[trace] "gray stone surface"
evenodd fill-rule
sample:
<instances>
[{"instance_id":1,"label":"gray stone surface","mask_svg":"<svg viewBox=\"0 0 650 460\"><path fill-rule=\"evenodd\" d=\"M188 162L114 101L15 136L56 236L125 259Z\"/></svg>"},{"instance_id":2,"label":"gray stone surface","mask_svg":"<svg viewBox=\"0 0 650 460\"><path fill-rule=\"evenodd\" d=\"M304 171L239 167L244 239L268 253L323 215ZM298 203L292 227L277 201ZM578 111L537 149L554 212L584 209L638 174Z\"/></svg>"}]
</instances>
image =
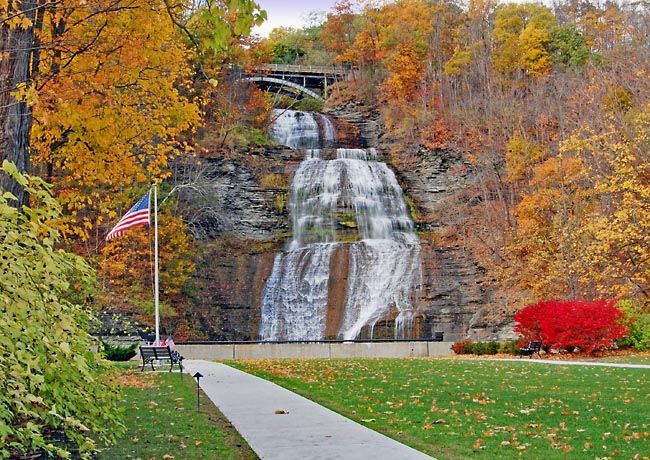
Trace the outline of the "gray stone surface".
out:
<instances>
[{"instance_id":1,"label":"gray stone surface","mask_svg":"<svg viewBox=\"0 0 650 460\"><path fill-rule=\"evenodd\" d=\"M452 342L411 342L391 342L340 343L265 343L247 344L243 343L231 344L176 344L176 348L186 359L195 360L264 359L274 359L297 358L303 359L354 358L396 358L442 356L448 356L453 354L451 348Z\"/></svg>"},{"instance_id":2,"label":"gray stone surface","mask_svg":"<svg viewBox=\"0 0 650 460\"><path fill-rule=\"evenodd\" d=\"M237 370L223 364L207 361L187 360L184 364L189 375L199 372L204 375L200 380L200 387L230 421L262 460L431 460L435 459L367 428L272 383Z\"/></svg>"},{"instance_id":3,"label":"gray stone surface","mask_svg":"<svg viewBox=\"0 0 650 460\"><path fill-rule=\"evenodd\" d=\"M191 329L205 333L204 340L233 341L259 340L258 335L263 287L271 272L275 256L283 249L291 235L290 219L286 209L286 198L291 180L303 157L303 153L283 147L274 147L264 151L230 152L227 156L202 159L203 164L199 172L192 170L182 171L183 181L192 185L178 190L181 205L188 216L188 224L198 239L202 240L201 253L197 257L197 269L185 316ZM443 331L448 342L470 337L477 340L503 338L502 324L491 324L491 318L484 311L491 301L491 285L470 252L461 247L442 243L435 238L422 238L422 275L421 308L411 338L430 338L436 330ZM428 150L413 144L405 154L410 162L393 167L401 183L420 211L419 229L432 232L438 226L437 211L454 205L447 203L448 196L465 184L463 156L452 150ZM341 145L373 145L386 154L379 113L365 110L361 104L352 103L344 107L331 108ZM387 317L374 328L374 338L393 338L393 318Z\"/></svg>"}]
</instances>

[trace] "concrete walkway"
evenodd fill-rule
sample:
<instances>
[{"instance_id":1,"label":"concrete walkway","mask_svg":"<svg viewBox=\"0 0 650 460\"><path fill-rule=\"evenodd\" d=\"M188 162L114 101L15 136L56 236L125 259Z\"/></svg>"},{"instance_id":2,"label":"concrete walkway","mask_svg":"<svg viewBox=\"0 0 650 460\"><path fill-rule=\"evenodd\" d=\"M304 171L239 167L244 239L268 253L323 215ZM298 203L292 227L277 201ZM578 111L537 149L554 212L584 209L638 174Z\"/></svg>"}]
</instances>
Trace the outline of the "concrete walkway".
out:
<instances>
[{"instance_id":1,"label":"concrete walkway","mask_svg":"<svg viewBox=\"0 0 650 460\"><path fill-rule=\"evenodd\" d=\"M430 457L348 419L336 413L272 383L220 363L196 360L184 360L183 364L189 374L201 373L200 386L210 399L230 421L262 460L436 460Z\"/></svg>"}]
</instances>

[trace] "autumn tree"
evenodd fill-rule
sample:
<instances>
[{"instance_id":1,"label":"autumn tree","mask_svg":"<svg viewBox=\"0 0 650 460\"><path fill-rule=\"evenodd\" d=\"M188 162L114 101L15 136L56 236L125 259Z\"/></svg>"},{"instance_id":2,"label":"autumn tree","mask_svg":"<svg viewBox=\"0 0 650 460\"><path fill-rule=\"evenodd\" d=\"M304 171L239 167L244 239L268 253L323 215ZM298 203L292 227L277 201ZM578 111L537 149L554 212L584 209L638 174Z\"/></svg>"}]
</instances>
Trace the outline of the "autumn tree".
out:
<instances>
[{"instance_id":1,"label":"autumn tree","mask_svg":"<svg viewBox=\"0 0 650 460\"><path fill-rule=\"evenodd\" d=\"M166 178L169 174L168 165L174 156L188 153L189 147L180 140L181 134L192 130L199 122L198 106L181 93L190 83L191 71L187 49L179 40L163 3L147 0L132 3L130 7L97 13L89 21L86 10L72 10L65 22L69 24L65 32L65 46L55 46L42 53L41 68L52 77L39 84L39 103L36 107L32 147L35 154L34 161L55 185L66 212L67 233L85 240L92 236L95 245L105 236L98 230L106 229L116 217L115 207L130 204L118 201L123 188ZM58 17L46 21L49 30L56 30ZM63 37L51 37L52 42L61 42Z\"/></svg>"},{"instance_id":2,"label":"autumn tree","mask_svg":"<svg viewBox=\"0 0 650 460\"><path fill-rule=\"evenodd\" d=\"M111 304L121 311L133 313L145 323L149 322L154 317L153 288L153 271L151 266L154 231L153 227L142 227L130 230L119 238L113 239L100 250L102 256L98 262L98 273L100 280L110 286L109 296ZM173 207L169 201L160 206L158 219L159 231L159 292L161 300L160 313L162 324L171 326L171 319L177 319L182 312L178 307L184 305L181 295L195 269L192 259L192 247L182 219L171 214Z\"/></svg>"},{"instance_id":3,"label":"autumn tree","mask_svg":"<svg viewBox=\"0 0 650 460\"><path fill-rule=\"evenodd\" d=\"M591 198L591 191L585 179L585 170L583 162L576 158L562 156L549 158L534 168L534 174L529 183L530 191L524 194L516 210L516 249L518 256L513 262L514 275L520 280L520 286L531 293L532 298L558 297L570 299L588 298L596 294L590 282L591 271L583 262L584 249L590 242L591 236L584 226L585 221L593 211L593 202Z\"/></svg>"},{"instance_id":4,"label":"autumn tree","mask_svg":"<svg viewBox=\"0 0 650 460\"><path fill-rule=\"evenodd\" d=\"M549 54L550 32L556 24L556 19L548 8L532 3L525 3L521 4L509 3L496 8L493 34L495 45L493 63L497 72L511 79L518 80L525 76L536 77L543 76L549 72L551 64Z\"/></svg>"},{"instance_id":5,"label":"autumn tree","mask_svg":"<svg viewBox=\"0 0 650 460\"><path fill-rule=\"evenodd\" d=\"M337 0L333 7L332 12L327 14L327 19L323 26L321 37L323 43L327 50L334 53L338 56L342 56L353 45L357 32L357 18L354 9L354 3L349 0Z\"/></svg>"},{"instance_id":6,"label":"autumn tree","mask_svg":"<svg viewBox=\"0 0 650 460\"><path fill-rule=\"evenodd\" d=\"M648 223L650 216L650 162L648 147L650 136L650 105L631 113L617 123L611 123L609 131L601 134L592 133L584 138L575 137L569 145L582 157L592 159L590 168L593 178L594 192L599 199L597 211L584 224L594 236L592 243L585 247L585 261L594 268L593 276L598 286L598 291L604 295L614 295L622 297L650 297L650 227Z\"/></svg>"},{"instance_id":7,"label":"autumn tree","mask_svg":"<svg viewBox=\"0 0 650 460\"><path fill-rule=\"evenodd\" d=\"M45 2L28 0L23 1L9 0L0 4L0 50L2 54L0 61L0 161L8 160L17 165L20 171L25 172L29 169L29 148L32 111L26 100L26 92L32 88L32 78L38 70L38 32L40 28L38 19L42 17ZM0 191L10 191L16 198L16 205L19 206L25 202L24 192L16 182L4 173L0 171Z\"/></svg>"},{"instance_id":8,"label":"autumn tree","mask_svg":"<svg viewBox=\"0 0 650 460\"><path fill-rule=\"evenodd\" d=\"M422 2L415 0L403 0L387 6L382 10L383 28L381 37L382 61L387 74L382 86L382 94L387 100L389 104L397 101L412 102L417 96L420 83L424 80L425 75L424 70L430 52L428 40L433 31L431 20L433 16L433 11L426 2Z\"/></svg>"}]
</instances>

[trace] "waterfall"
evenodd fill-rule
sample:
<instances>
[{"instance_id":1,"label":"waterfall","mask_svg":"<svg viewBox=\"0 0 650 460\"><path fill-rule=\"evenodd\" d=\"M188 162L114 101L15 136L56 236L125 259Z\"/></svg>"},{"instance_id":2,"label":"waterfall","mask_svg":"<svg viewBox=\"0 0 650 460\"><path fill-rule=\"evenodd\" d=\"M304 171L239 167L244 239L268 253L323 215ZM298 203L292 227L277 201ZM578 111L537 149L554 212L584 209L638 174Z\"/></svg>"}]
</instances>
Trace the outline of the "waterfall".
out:
<instances>
[{"instance_id":1,"label":"waterfall","mask_svg":"<svg viewBox=\"0 0 650 460\"><path fill-rule=\"evenodd\" d=\"M293 236L286 251L276 256L272 272L266 283L263 294L260 336L263 340L311 340L324 338L330 309L336 302L335 297L343 297L339 302L344 311L334 326L336 336L348 340L356 339L365 327L371 330L378 321L395 313L396 336L407 335L418 308L421 273L420 245L401 189L392 171L379 159L375 149L336 148L333 160L321 158L321 148L335 143L335 132L332 122L324 115L286 110L279 113L271 131L276 142L295 148L305 148L305 156L294 176L289 192L288 209L291 215ZM342 296L334 288L332 268L337 251L343 251L347 258L345 291Z\"/></svg>"}]
</instances>

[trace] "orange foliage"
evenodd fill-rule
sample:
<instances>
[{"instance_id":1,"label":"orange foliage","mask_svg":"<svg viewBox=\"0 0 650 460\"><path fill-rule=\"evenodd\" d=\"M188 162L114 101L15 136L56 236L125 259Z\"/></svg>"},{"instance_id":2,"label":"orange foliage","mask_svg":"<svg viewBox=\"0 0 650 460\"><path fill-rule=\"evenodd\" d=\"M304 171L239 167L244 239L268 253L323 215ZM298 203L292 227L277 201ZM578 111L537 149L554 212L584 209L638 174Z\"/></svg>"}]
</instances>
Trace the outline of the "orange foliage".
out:
<instances>
[{"instance_id":1,"label":"orange foliage","mask_svg":"<svg viewBox=\"0 0 650 460\"><path fill-rule=\"evenodd\" d=\"M98 226L106 225L116 217L114 200L122 187L151 182L151 178L163 178L169 175L168 165L173 158L190 150L179 138L199 122L198 107L178 90L189 85L190 70L187 51L179 41L162 2L137 0L128 8L117 8L98 13L92 20L85 20L86 9L72 9L67 20L70 25L61 36L49 37L53 42L65 41L65 48L55 46L42 56L41 71L52 76L44 82L40 94L40 104L35 107L32 140L35 164L47 169L67 214L65 233L86 240ZM48 16L46 20L52 24L44 30L59 31L54 26L57 18Z\"/></svg>"},{"instance_id":2,"label":"orange foliage","mask_svg":"<svg viewBox=\"0 0 650 460\"><path fill-rule=\"evenodd\" d=\"M337 0L333 8L334 12L327 15L327 20L323 26L321 34L321 39L327 49L339 55L343 54L353 43L356 33L356 29L354 23L355 18L350 0Z\"/></svg>"},{"instance_id":3,"label":"orange foliage","mask_svg":"<svg viewBox=\"0 0 650 460\"><path fill-rule=\"evenodd\" d=\"M112 240L101 250L103 257L99 265L99 272L114 291L125 293L138 286L152 286L153 272L153 248L152 244L153 228L139 227L127 231L124 236ZM191 248L181 219L162 212L159 216L159 279L161 299L165 299L178 294L196 267L190 261Z\"/></svg>"}]
</instances>

